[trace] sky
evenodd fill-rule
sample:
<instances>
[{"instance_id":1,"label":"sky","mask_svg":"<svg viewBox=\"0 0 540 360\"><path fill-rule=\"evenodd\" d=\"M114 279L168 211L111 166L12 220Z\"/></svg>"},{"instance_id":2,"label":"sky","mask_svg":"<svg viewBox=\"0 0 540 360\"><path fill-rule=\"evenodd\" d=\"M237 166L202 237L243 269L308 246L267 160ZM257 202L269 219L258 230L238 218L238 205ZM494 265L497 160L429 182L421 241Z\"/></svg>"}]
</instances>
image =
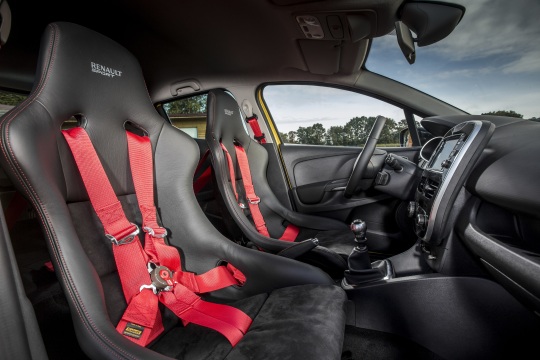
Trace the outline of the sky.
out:
<instances>
[{"instance_id":1,"label":"sky","mask_svg":"<svg viewBox=\"0 0 540 360\"><path fill-rule=\"evenodd\" d=\"M446 38L435 44L416 48L416 63L409 65L399 49L395 36L389 35L374 39L366 66L369 70L409 85L473 114L499 110L513 110L527 118L540 116L540 0L459 0L455 2L466 6L465 15L454 31ZM264 96L273 117L282 132L293 130L308 123L321 122L327 128L333 125L342 125L351 118L360 114L368 116L384 115L399 121L404 115L389 105L381 104L376 100L362 100L362 96L341 90L310 87L286 86L265 89Z\"/></svg>"}]
</instances>

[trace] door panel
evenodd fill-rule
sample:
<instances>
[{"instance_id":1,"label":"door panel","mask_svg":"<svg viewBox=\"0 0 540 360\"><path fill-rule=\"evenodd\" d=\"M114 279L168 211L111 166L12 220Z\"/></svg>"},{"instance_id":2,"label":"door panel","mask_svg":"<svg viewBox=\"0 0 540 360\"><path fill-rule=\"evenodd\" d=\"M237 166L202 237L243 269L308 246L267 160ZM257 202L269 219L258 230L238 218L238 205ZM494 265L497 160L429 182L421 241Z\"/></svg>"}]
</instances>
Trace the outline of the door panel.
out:
<instances>
[{"instance_id":1,"label":"door panel","mask_svg":"<svg viewBox=\"0 0 540 360\"><path fill-rule=\"evenodd\" d=\"M420 148L393 147L405 142L400 138L405 134L402 129L410 126L403 107L353 91L312 84L273 84L263 87L264 107L268 107L271 116L268 120L271 124L276 142L272 153L277 160L281 160L281 170L278 161L270 161L269 173L274 177L283 171L286 183L274 181L270 184L273 189L287 189L293 210L333 218L348 223L357 217L367 221L369 235L370 249L387 253L393 253L404 250L402 244L407 243L408 233L412 234L410 246L416 239L411 227L407 230L406 203L398 198L405 198L409 195L402 192L399 183L394 181L392 186L371 187L389 152L417 163ZM377 148L369 164L363 180L366 191L359 192L350 198L345 198L343 194L356 161L379 115L386 117L386 122L378 137L378 146L390 148Z\"/></svg>"},{"instance_id":2,"label":"door panel","mask_svg":"<svg viewBox=\"0 0 540 360\"><path fill-rule=\"evenodd\" d=\"M405 250L413 244L416 239L412 230L412 220L406 217L406 203L389 195L372 188L357 194L348 200L343 195L343 189L346 185L356 159L362 149L355 147L342 147L283 144L281 148L281 153L291 185L291 197L297 211L337 219L347 223L357 218L364 220L368 226L368 239L370 251L387 255L398 253ZM377 148L369 168L365 181L370 184L381 166L387 153L405 157L411 161L418 161L420 147L413 148Z\"/></svg>"}]
</instances>

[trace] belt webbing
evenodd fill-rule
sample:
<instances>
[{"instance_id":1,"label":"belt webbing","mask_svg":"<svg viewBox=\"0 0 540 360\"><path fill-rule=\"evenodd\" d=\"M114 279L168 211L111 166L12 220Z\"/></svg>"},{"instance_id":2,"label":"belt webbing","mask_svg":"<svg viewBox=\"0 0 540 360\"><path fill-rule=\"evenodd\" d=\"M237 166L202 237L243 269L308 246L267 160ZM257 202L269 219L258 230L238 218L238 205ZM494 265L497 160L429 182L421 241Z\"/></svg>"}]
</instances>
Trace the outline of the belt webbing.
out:
<instances>
[{"instance_id":1,"label":"belt webbing","mask_svg":"<svg viewBox=\"0 0 540 360\"><path fill-rule=\"evenodd\" d=\"M254 136L255 140L259 142L261 144L265 144L266 142L265 134L263 133L262 132L258 123L258 118L255 114L250 117L246 117L246 121L250 126L254 134Z\"/></svg>"},{"instance_id":2,"label":"belt webbing","mask_svg":"<svg viewBox=\"0 0 540 360\"><path fill-rule=\"evenodd\" d=\"M261 199L256 195L253 183L247 155L243 147L235 144L235 152L242 178L248 205L256 228L259 233L265 236L270 237L264 218L260 210L259 205ZM234 166L231 155L223 144L220 144L226 156L229 172L234 193L238 203L238 194L236 188L236 183ZM280 239L286 241L294 241L298 235L300 230L298 227L291 223L286 228Z\"/></svg>"},{"instance_id":3,"label":"belt webbing","mask_svg":"<svg viewBox=\"0 0 540 360\"><path fill-rule=\"evenodd\" d=\"M226 337L233 346L240 340L251 324L251 318L238 309L228 306L206 302L196 295L192 287L196 287L200 292L216 290L234 284L242 284L235 277L246 279L234 266L230 272L223 266L217 267L202 275L198 275L182 272L178 250L165 244L164 238L166 231L158 225L156 212L154 208L152 151L149 139L128 133L128 145L130 161L137 196L143 219L143 227L146 233L144 251L137 237L138 227L128 221L110 183L86 131L81 128L74 128L63 132L77 164L92 205L101 221L108 238L112 241L113 252L123 290L128 306L117 328L118 331L134 342L144 346L157 337L163 330L158 301L163 303L185 322L191 322L216 330ZM158 292L156 296L148 284L151 283L148 267L151 263L166 267L174 273L173 278L163 277L170 285L167 290ZM189 284L183 284L184 279L189 279Z\"/></svg>"}]
</instances>

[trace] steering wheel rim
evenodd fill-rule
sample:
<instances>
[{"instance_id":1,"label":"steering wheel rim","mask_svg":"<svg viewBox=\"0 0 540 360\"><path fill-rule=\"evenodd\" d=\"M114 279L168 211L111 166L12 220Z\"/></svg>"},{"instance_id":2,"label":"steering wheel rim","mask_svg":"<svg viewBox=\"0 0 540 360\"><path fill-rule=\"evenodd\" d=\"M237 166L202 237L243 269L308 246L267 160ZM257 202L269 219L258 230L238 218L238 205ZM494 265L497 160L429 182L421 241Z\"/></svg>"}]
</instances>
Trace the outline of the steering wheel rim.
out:
<instances>
[{"instance_id":1,"label":"steering wheel rim","mask_svg":"<svg viewBox=\"0 0 540 360\"><path fill-rule=\"evenodd\" d=\"M379 138L385 123L387 119L382 116L378 116L369 134L363 149L358 156L353 167L352 171L344 191L344 198L351 198L358 189L362 178L369 164L371 158L374 152Z\"/></svg>"}]
</instances>

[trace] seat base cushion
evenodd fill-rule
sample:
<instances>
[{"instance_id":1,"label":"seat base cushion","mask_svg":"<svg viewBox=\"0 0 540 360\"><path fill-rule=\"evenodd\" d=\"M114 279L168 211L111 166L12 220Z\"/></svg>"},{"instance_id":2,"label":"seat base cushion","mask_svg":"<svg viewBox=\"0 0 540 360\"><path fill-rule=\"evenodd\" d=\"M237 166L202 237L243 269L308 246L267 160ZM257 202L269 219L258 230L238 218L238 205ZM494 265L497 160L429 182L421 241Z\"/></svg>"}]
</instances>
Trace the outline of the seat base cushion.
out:
<instances>
[{"instance_id":1,"label":"seat base cushion","mask_svg":"<svg viewBox=\"0 0 540 360\"><path fill-rule=\"evenodd\" d=\"M263 294L238 301L232 305L242 310L254 319L250 328L241 341L233 349L223 336L213 330L192 324L174 327L151 346L152 349L167 356L179 359L279 359L340 359L344 337L345 319L344 305L346 298L345 292L340 287L324 285L302 285L275 290L268 295Z\"/></svg>"}]
</instances>

